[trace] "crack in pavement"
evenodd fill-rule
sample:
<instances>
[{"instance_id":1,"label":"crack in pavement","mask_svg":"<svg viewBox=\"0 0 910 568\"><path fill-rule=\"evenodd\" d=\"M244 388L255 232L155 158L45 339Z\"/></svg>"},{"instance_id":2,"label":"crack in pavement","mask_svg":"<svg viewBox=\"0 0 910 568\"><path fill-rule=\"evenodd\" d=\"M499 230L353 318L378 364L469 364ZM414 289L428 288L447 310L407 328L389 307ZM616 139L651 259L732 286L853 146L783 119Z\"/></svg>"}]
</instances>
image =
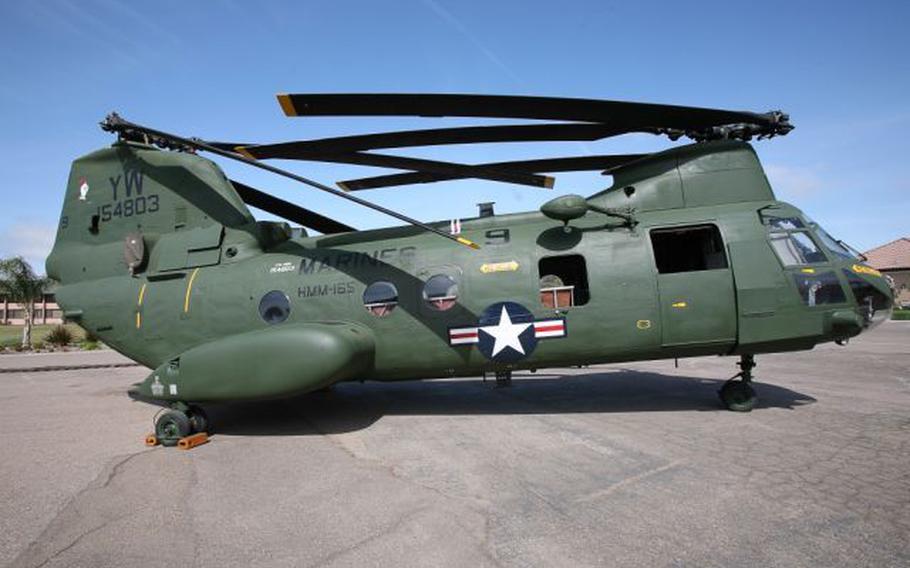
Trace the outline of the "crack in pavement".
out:
<instances>
[{"instance_id":1,"label":"crack in pavement","mask_svg":"<svg viewBox=\"0 0 910 568\"><path fill-rule=\"evenodd\" d=\"M677 467L684 462L677 460L656 468L639 473L621 480L599 491L580 497L575 500L576 503L583 503L590 502L608 495L625 487L639 482L645 479Z\"/></svg>"},{"instance_id":2,"label":"crack in pavement","mask_svg":"<svg viewBox=\"0 0 910 568\"><path fill-rule=\"evenodd\" d=\"M53 526L62 522L62 516L72 509L80 517L85 518L78 505L80 499L92 491L108 488L112 481L121 473L124 466L138 456L148 453L154 449L146 449L126 456L112 459L102 472L71 498L60 508L52 519L47 523L38 536L29 543L14 559L10 566L27 565L27 556L36 554L45 537L49 535ZM132 513L126 513L111 519L107 519L100 525L84 531L71 540L68 544L49 554L41 563L33 566L43 566L61 554L72 548L87 536L104 528L112 523L123 519Z\"/></svg>"},{"instance_id":3,"label":"crack in pavement","mask_svg":"<svg viewBox=\"0 0 910 568\"><path fill-rule=\"evenodd\" d=\"M105 528L110 525L123 519L131 515L133 513L127 513L108 520L96 527L82 533L74 540L69 544L54 553L35 567L37 568L41 568L61 555L77 545L86 537Z\"/></svg>"},{"instance_id":4,"label":"crack in pavement","mask_svg":"<svg viewBox=\"0 0 910 568\"><path fill-rule=\"evenodd\" d=\"M351 545L331 553L309 565L314 568L320 566L324 566L373 542L380 538L393 534L402 528L405 524L425 511L429 510L431 506L422 506L405 513L399 516L391 525L368 536L356 542Z\"/></svg>"}]
</instances>

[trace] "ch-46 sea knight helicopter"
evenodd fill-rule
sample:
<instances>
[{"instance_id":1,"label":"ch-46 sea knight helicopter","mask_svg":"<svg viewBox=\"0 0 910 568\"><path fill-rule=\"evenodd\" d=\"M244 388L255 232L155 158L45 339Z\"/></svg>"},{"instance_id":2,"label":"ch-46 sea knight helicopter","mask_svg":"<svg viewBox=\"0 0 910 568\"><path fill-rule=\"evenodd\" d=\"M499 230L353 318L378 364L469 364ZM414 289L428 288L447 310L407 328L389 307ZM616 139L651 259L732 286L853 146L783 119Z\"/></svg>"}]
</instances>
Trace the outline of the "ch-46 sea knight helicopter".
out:
<instances>
[{"instance_id":1,"label":"ch-46 sea knight helicopter","mask_svg":"<svg viewBox=\"0 0 910 568\"><path fill-rule=\"evenodd\" d=\"M809 349L820 342L844 341L888 317L893 293L881 275L793 206L776 199L749 140L787 134L793 128L783 112L756 113L613 101L534 97L433 94L282 94L277 97L287 116L440 116L532 119L536 122L389 132L272 144L222 143L178 136L130 122L112 113L101 125L119 140L72 163L57 238L46 266L66 315L128 357L155 370L130 391L131 397L171 407L156 419L156 435L166 445L208 426L201 404L296 395L352 380L388 381L494 373L505 382L513 370L708 355L738 355L740 372L719 391L721 400L730 410L750 410L756 399L750 384L756 354ZM613 176L613 186L592 196L562 195L531 212L498 215L485 203L476 218L427 224L356 197L360 190L470 178L551 188L550 172L600 170ZM593 141L628 133L650 133L695 142L647 155L595 155L469 165L386 154L375 150L438 145L523 141ZM406 225L364 232L229 178L198 151L248 163L397 218ZM338 190L268 164L266 158L319 161L395 168L397 173L340 182ZM255 220L247 204L321 233L315 236L282 222Z\"/></svg>"}]
</instances>

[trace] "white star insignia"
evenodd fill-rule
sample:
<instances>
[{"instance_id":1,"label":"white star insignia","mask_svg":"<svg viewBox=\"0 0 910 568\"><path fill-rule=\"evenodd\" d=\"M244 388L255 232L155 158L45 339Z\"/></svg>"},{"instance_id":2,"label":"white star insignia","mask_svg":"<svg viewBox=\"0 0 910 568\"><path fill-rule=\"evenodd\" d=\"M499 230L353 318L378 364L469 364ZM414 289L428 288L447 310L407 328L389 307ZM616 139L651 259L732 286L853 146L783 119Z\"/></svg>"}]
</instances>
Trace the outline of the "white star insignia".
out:
<instances>
[{"instance_id":1,"label":"white star insignia","mask_svg":"<svg viewBox=\"0 0 910 568\"><path fill-rule=\"evenodd\" d=\"M507 347L511 347L524 356L525 352L519 337L532 323L520 323L516 324L512 322L505 306L503 306L498 324L494 326L489 326L481 327L480 329L494 338L494 345L491 356L495 356Z\"/></svg>"}]
</instances>

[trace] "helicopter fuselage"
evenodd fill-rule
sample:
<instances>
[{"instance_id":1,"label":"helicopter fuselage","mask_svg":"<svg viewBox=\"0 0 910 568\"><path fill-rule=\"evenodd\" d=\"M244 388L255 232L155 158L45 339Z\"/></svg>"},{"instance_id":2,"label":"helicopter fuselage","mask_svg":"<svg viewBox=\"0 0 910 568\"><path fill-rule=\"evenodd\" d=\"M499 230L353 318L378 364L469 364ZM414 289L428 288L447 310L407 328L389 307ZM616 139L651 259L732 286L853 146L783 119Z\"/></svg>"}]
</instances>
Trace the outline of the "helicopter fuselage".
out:
<instances>
[{"instance_id":1,"label":"helicopter fuselage","mask_svg":"<svg viewBox=\"0 0 910 568\"><path fill-rule=\"evenodd\" d=\"M615 174L614 187L588 199L603 207L625 207L635 218L631 223L593 211L566 223L537 212L482 217L450 224L482 248L470 250L408 226L323 236L293 236L278 224L258 222L229 208L237 202L226 192L222 212L207 206L193 219L193 192L172 196L173 182L162 175L161 152L129 144L75 164L57 242L47 272L61 283L56 294L67 315L121 353L156 370L133 394L162 401L238 400L280 396L317 389L341 380L397 380L471 375L558 366L710 355L736 355L808 349L821 342L846 340L884 318L891 305L891 293L882 277L841 247L795 207L775 199L750 146L740 143L698 144ZM138 170L145 190L117 194L110 160L127 175ZM133 268L123 261L123 235L140 235L149 249ZM138 197L148 212L152 197L166 218L139 215ZM86 193L78 189L88 183L113 186ZM125 200L131 200L132 217L123 216Z\"/></svg>"}]
</instances>

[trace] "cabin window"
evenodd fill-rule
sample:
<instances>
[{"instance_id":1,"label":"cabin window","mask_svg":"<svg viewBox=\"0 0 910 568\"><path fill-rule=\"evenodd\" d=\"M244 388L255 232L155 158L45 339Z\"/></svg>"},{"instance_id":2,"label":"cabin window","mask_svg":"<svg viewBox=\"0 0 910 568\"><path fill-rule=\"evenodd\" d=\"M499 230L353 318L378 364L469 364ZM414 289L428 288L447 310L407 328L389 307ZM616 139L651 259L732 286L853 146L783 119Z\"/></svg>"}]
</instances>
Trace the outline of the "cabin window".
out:
<instances>
[{"instance_id":1,"label":"cabin window","mask_svg":"<svg viewBox=\"0 0 910 568\"><path fill-rule=\"evenodd\" d=\"M284 322L289 317L290 311L290 304L288 296L283 291L274 290L265 294L262 298L259 305L259 314L264 321L269 324L276 324Z\"/></svg>"},{"instance_id":2,"label":"cabin window","mask_svg":"<svg viewBox=\"0 0 910 568\"><path fill-rule=\"evenodd\" d=\"M446 311L452 308L456 304L458 296L458 284L452 277L442 274L438 274L429 278L425 283L422 294L425 302L433 309L439 311Z\"/></svg>"},{"instance_id":3,"label":"cabin window","mask_svg":"<svg viewBox=\"0 0 910 568\"><path fill-rule=\"evenodd\" d=\"M784 266L796 266L815 263L825 262L826 258L809 235L805 231L786 233L771 233L769 239L772 247Z\"/></svg>"},{"instance_id":4,"label":"cabin window","mask_svg":"<svg viewBox=\"0 0 910 568\"><path fill-rule=\"evenodd\" d=\"M586 265L584 257L580 255L566 255L542 258L539 262L539 291L541 304L548 308L555 309L584 305L590 300Z\"/></svg>"},{"instance_id":5,"label":"cabin window","mask_svg":"<svg viewBox=\"0 0 910 568\"><path fill-rule=\"evenodd\" d=\"M841 303L846 302L846 297L842 288L834 272L827 272L819 274L810 274L798 272L792 275L794 279L804 304L811 307L818 305L834 303Z\"/></svg>"},{"instance_id":6,"label":"cabin window","mask_svg":"<svg viewBox=\"0 0 910 568\"><path fill-rule=\"evenodd\" d=\"M650 234L658 272L664 274L728 268L723 242L718 228L713 225L694 226L652 230Z\"/></svg>"},{"instance_id":7,"label":"cabin window","mask_svg":"<svg viewBox=\"0 0 910 568\"><path fill-rule=\"evenodd\" d=\"M385 281L378 281L369 285L365 290L363 296L364 307L373 315L379 317L384 317L390 314L394 310L398 303L398 291L393 283Z\"/></svg>"}]
</instances>

